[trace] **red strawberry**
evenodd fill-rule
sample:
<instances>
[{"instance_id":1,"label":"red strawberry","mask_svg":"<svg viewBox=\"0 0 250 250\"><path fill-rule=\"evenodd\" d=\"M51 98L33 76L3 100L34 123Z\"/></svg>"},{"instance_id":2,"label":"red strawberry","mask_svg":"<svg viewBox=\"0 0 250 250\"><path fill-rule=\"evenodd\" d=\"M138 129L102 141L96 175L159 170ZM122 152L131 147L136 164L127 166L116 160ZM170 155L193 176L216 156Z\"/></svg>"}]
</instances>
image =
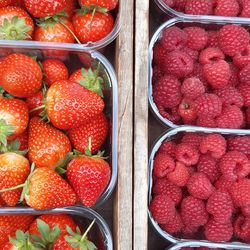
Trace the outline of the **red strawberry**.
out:
<instances>
[{"instance_id":1,"label":"red strawberry","mask_svg":"<svg viewBox=\"0 0 250 250\"><path fill-rule=\"evenodd\" d=\"M44 104L43 103L44 97L44 93L41 91L39 91L31 97L26 98L26 103L28 107L30 113L30 117L38 116L43 112L43 108L37 109L39 110L33 110L36 109Z\"/></svg>"},{"instance_id":2,"label":"red strawberry","mask_svg":"<svg viewBox=\"0 0 250 250\"><path fill-rule=\"evenodd\" d=\"M75 10L78 9L78 1L76 0L66 0L66 7L63 9L66 13L68 18L71 19L74 14L75 14Z\"/></svg>"},{"instance_id":3,"label":"red strawberry","mask_svg":"<svg viewBox=\"0 0 250 250\"><path fill-rule=\"evenodd\" d=\"M16 137L14 140L10 141L10 143L14 143L14 141L18 141L19 143L19 149L20 151L24 151L28 149L28 130L25 130L25 132Z\"/></svg>"},{"instance_id":4,"label":"red strawberry","mask_svg":"<svg viewBox=\"0 0 250 250\"><path fill-rule=\"evenodd\" d=\"M13 54L6 57L1 65L1 71L0 78L1 86L10 94L17 97L21 98L30 97L37 93L41 87L42 83L42 72L40 67L38 63L34 59L23 54Z\"/></svg>"},{"instance_id":5,"label":"red strawberry","mask_svg":"<svg viewBox=\"0 0 250 250\"><path fill-rule=\"evenodd\" d=\"M71 129L80 126L90 119L99 114L103 111L104 107L104 102L101 97L94 92L82 86L77 83L69 81L58 81L53 84L49 89L47 93L47 97L46 101L47 107L47 113L50 120L55 127L62 129Z\"/></svg>"},{"instance_id":6,"label":"red strawberry","mask_svg":"<svg viewBox=\"0 0 250 250\"><path fill-rule=\"evenodd\" d=\"M12 4L12 0L2 0L0 3L0 7L3 8L1 7L5 7Z\"/></svg>"},{"instance_id":7,"label":"red strawberry","mask_svg":"<svg viewBox=\"0 0 250 250\"><path fill-rule=\"evenodd\" d=\"M89 6L94 5L99 7L104 8L110 11L111 10L115 9L118 4L118 0L81 0L79 1L82 6Z\"/></svg>"},{"instance_id":8,"label":"red strawberry","mask_svg":"<svg viewBox=\"0 0 250 250\"><path fill-rule=\"evenodd\" d=\"M52 0L54 1L46 0L24 0L25 6L31 15L37 18L41 17L45 17L52 16L58 13L63 10L66 6L66 0Z\"/></svg>"},{"instance_id":9,"label":"red strawberry","mask_svg":"<svg viewBox=\"0 0 250 250\"><path fill-rule=\"evenodd\" d=\"M48 124L42 121L37 117L31 119L29 127L29 138L28 147L29 151L28 153L30 161L35 163L37 167L41 167L54 168L62 163L62 161L66 159L67 154L71 151L71 145L69 140L67 136L60 131Z\"/></svg>"},{"instance_id":10,"label":"red strawberry","mask_svg":"<svg viewBox=\"0 0 250 250\"><path fill-rule=\"evenodd\" d=\"M34 25L33 21L26 11L18 7L11 6L7 6L9 7L0 8L0 32L1 30L0 37L1 39L10 40L19 40L32 39L32 37L34 30Z\"/></svg>"}]
</instances>

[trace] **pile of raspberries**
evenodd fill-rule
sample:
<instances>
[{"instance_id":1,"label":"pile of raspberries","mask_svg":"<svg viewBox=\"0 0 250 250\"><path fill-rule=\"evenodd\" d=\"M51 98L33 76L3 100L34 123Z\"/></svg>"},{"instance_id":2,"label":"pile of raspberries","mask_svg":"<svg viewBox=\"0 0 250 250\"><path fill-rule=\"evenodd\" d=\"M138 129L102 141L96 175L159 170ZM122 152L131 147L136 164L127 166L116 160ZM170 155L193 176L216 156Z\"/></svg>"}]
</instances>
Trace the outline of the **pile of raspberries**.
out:
<instances>
[{"instance_id":1,"label":"pile of raspberries","mask_svg":"<svg viewBox=\"0 0 250 250\"><path fill-rule=\"evenodd\" d=\"M214 30L208 31L200 27L188 27L181 29L175 26L164 29L160 39L156 44L153 50L153 99L161 116L176 124L184 124L195 125L205 127L213 127L237 129L242 128L250 128L250 34L245 28L237 25L225 25L218 30Z\"/></svg>"},{"instance_id":2,"label":"pile of raspberries","mask_svg":"<svg viewBox=\"0 0 250 250\"><path fill-rule=\"evenodd\" d=\"M153 178L152 199L150 205L150 210L153 217L164 231L179 238L190 239L203 239L216 242L235 240L250 243L250 136L229 136L225 137L220 134L208 134L186 133L173 141L167 141L163 142L156 155L154 160L153 171Z\"/></svg>"},{"instance_id":3,"label":"pile of raspberries","mask_svg":"<svg viewBox=\"0 0 250 250\"><path fill-rule=\"evenodd\" d=\"M206 15L227 16L231 16L250 17L250 1L248 0L164 0L165 3L170 7L176 10L177 11L182 12L187 14L198 15Z\"/></svg>"}]
</instances>

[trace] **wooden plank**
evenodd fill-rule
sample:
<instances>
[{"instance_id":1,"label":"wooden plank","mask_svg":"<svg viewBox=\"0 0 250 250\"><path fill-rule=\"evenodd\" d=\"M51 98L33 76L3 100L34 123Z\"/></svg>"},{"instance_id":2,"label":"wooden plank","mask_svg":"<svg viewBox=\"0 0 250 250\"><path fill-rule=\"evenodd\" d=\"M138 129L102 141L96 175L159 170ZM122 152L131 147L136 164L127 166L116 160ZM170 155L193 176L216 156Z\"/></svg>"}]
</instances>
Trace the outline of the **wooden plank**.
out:
<instances>
[{"instance_id":1,"label":"wooden plank","mask_svg":"<svg viewBox=\"0 0 250 250\"><path fill-rule=\"evenodd\" d=\"M147 97L148 89L148 51L149 29L149 1L141 0L136 0L135 17L135 76L134 115L135 122L134 125L134 238L133 242L135 250L144 250L148 249L148 226L147 203L147 194L148 186L147 182L148 142L148 101Z\"/></svg>"},{"instance_id":2,"label":"wooden plank","mask_svg":"<svg viewBox=\"0 0 250 250\"><path fill-rule=\"evenodd\" d=\"M120 1L121 7L121 31L116 43L116 69L118 77L119 97L119 125L118 160L118 180L115 197L114 212L114 248L118 250L127 250L132 249L133 239L133 211L132 207L133 199L133 36L134 0L130 0L124 1Z\"/></svg>"}]
</instances>

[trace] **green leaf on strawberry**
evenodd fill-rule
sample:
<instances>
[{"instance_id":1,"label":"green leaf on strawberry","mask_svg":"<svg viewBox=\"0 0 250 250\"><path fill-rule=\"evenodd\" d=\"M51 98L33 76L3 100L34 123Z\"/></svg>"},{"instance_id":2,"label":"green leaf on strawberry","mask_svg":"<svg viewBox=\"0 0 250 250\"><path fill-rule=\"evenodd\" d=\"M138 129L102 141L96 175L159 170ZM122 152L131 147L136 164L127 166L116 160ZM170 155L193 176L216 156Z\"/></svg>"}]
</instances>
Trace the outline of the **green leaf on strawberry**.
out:
<instances>
[{"instance_id":1,"label":"green leaf on strawberry","mask_svg":"<svg viewBox=\"0 0 250 250\"><path fill-rule=\"evenodd\" d=\"M15 127L15 126L7 124L5 120L4 119L0 119L0 143L4 146L6 147L7 145L7 136L12 135L13 131L14 133Z\"/></svg>"}]
</instances>

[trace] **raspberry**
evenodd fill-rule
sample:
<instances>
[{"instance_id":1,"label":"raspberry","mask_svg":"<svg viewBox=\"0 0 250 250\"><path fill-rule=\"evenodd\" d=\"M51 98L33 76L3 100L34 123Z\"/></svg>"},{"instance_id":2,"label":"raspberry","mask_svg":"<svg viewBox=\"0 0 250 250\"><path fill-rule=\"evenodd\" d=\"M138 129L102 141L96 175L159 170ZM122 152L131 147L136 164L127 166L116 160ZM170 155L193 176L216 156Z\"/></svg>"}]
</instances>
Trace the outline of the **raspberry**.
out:
<instances>
[{"instance_id":1,"label":"raspberry","mask_svg":"<svg viewBox=\"0 0 250 250\"><path fill-rule=\"evenodd\" d=\"M248 107L245 112L246 118L246 122L249 129L250 123L250 108Z\"/></svg>"},{"instance_id":2,"label":"raspberry","mask_svg":"<svg viewBox=\"0 0 250 250\"><path fill-rule=\"evenodd\" d=\"M219 43L220 47L225 54L230 56L234 56L238 53L245 50L249 43L249 34L243 27L232 24L228 24L230 25L225 25L220 29L219 34Z\"/></svg>"},{"instance_id":3,"label":"raspberry","mask_svg":"<svg viewBox=\"0 0 250 250\"><path fill-rule=\"evenodd\" d=\"M204 200L207 200L213 192L214 190L214 188L210 181L204 173L194 173L189 179L187 186L188 191L193 197Z\"/></svg>"},{"instance_id":4,"label":"raspberry","mask_svg":"<svg viewBox=\"0 0 250 250\"><path fill-rule=\"evenodd\" d=\"M158 151L158 153L168 154L172 157L176 157L175 156L176 143L172 141L166 141L162 143Z\"/></svg>"},{"instance_id":5,"label":"raspberry","mask_svg":"<svg viewBox=\"0 0 250 250\"><path fill-rule=\"evenodd\" d=\"M249 64L242 69L241 70L239 73L239 79L242 84L246 84L250 85L250 77L249 73L250 69L250 64Z\"/></svg>"},{"instance_id":6,"label":"raspberry","mask_svg":"<svg viewBox=\"0 0 250 250\"><path fill-rule=\"evenodd\" d=\"M239 14L240 8L239 4L237 0L217 0L216 2L216 6L214 10L214 14L218 16L237 16Z\"/></svg>"},{"instance_id":7,"label":"raspberry","mask_svg":"<svg viewBox=\"0 0 250 250\"><path fill-rule=\"evenodd\" d=\"M222 191L215 191L209 198L206 206L208 213L209 213L214 216L213 217L214 220L221 223L226 223L231 221L233 210L233 203L231 198L228 192Z\"/></svg>"},{"instance_id":8,"label":"raspberry","mask_svg":"<svg viewBox=\"0 0 250 250\"><path fill-rule=\"evenodd\" d=\"M173 76L169 76L167 75L163 77L154 85L153 92L153 97L155 102L157 106L162 106L165 108L172 108L176 106L178 106L181 101L181 84L178 80L178 79Z\"/></svg>"},{"instance_id":9,"label":"raspberry","mask_svg":"<svg viewBox=\"0 0 250 250\"><path fill-rule=\"evenodd\" d=\"M182 143L188 144L192 147L198 149L201 141L202 141L203 137L204 136L197 133L185 133L181 140Z\"/></svg>"},{"instance_id":10,"label":"raspberry","mask_svg":"<svg viewBox=\"0 0 250 250\"><path fill-rule=\"evenodd\" d=\"M222 135L218 134L210 134L203 138L203 139L200 144L200 152L204 154L209 154L213 157L217 159L221 158L226 152L227 144L226 140L225 139Z\"/></svg>"},{"instance_id":11,"label":"raspberry","mask_svg":"<svg viewBox=\"0 0 250 250\"><path fill-rule=\"evenodd\" d=\"M242 17L250 17L250 2L247 0L242 0L240 1L242 6L242 11L240 15Z\"/></svg>"},{"instance_id":12,"label":"raspberry","mask_svg":"<svg viewBox=\"0 0 250 250\"><path fill-rule=\"evenodd\" d=\"M174 0L164 0L164 3L170 7L174 7L174 3L175 5Z\"/></svg>"},{"instance_id":13,"label":"raspberry","mask_svg":"<svg viewBox=\"0 0 250 250\"><path fill-rule=\"evenodd\" d=\"M173 171L175 167L175 163L172 157L166 154L157 154L154 160L153 174L158 178L162 178L166 176L169 173Z\"/></svg>"},{"instance_id":14,"label":"raspberry","mask_svg":"<svg viewBox=\"0 0 250 250\"><path fill-rule=\"evenodd\" d=\"M224 59L225 57L223 53L219 48L215 47L209 47L201 51L199 58L199 62L204 65L207 64L219 61Z\"/></svg>"},{"instance_id":15,"label":"raspberry","mask_svg":"<svg viewBox=\"0 0 250 250\"><path fill-rule=\"evenodd\" d=\"M205 174L209 179L212 183L216 181L219 178L220 174L217 164L217 161L211 156L207 154L200 156L199 161L197 165L197 171Z\"/></svg>"},{"instance_id":16,"label":"raspberry","mask_svg":"<svg viewBox=\"0 0 250 250\"><path fill-rule=\"evenodd\" d=\"M191 99L195 99L202 94L205 93L205 88L203 84L200 80L199 78L193 77L191 78L189 78L185 79L181 87L181 93L186 97Z\"/></svg>"},{"instance_id":17,"label":"raspberry","mask_svg":"<svg viewBox=\"0 0 250 250\"><path fill-rule=\"evenodd\" d=\"M191 196L187 196L189 197L184 198L181 205L181 216L184 224L189 227L197 227L202 226L206 224L208 220L208 214L205 207L205 203L201 200L195 198Z\"/></svg>"},{"instance_id":18,"label":"raspberry","mask_svg":"<svg viewBox=\"0 0 250 250\"><path fill-rule=\"evenodd\" d=\"M187 0L175 0L175 8L177 11L184 12L186 3Z\"/></svg>"},{"instance_id":19,"label":"raspberry","mask_svg":"<svg viewBox=\"0 0 250 250\"><path fill-rule=\"evenodd\" d=\"M196 111L194 107L193 101L187 98L184 98L181 102L181 103L178 110L179 114L182 118L184 123L187 124L193 124L195 121L197 117Z\"/></svg>"},{"instance_id":20,"label":"raspberry","mask_svg":"<svg viewBox=\"0 0 250 250\"><path fill-rule=\"evenodd\" d=\"M241 207L242 214L245 216L250 218L250 205L246 205L248 206Z\"/></svg>"},{"instance_id":21,"label":"raspberry","mask_svg":"<svg viewBox=\"0 0 250 250\"><path fill-rule=\"evenodd\" d=\"M175 170L167 175L168 180L175 184L176 185L181 187L185 186L188 181L188 180L190 176L189 172L186 166L183 164L179 162L176 162Z\"/></svg>"},{"instance_id":22,"label":"raspberry","mask_svg":"<svg viewBox=\"0 0 250 250\"><path fill-rule=\"evenodd\" d=\"M190 56L193 61L197 61L199 57L199 53L198 51L185 46L186 47L181 48L181 51L185 53Z\"/></svg>"},{"instance_id":23,"label":"raspberry","mask_svg":"<svg viewBox=\"0 0 250 250\"><path fill-rule=\"evenodd\" d=\"M205 93L206 94L202 95L195 100L195 106L197 113L198 116L203 117L211 117L213 118L221 114L222 108L222 103L220 99L217 95L213 94L209 94Z\"/></svg>"},{"instance_id":24,"label":"raspberry","mask_svg":"<svg viewBox=\"0 0 250 250\"><path fill-rule=\"evenodd\" d=\"M241 128L244 122L244 117L242 112L240 108L234 105L230 105L232 106L225 106L222 111L222 114L216 119L217 125L218 127L223 128L227 128L234 129Z\"/></svg>"},{"instance_id":25,"label":"raspberry","mask_svg":"<svg viewBox=\"0 0 250 250\"><path fill-rule=\"evenodd\" d=\"M217 31L208 31L208 41L207 45L210 47L219 47L219 37L218 39L219 35L219 32Z\"/></svg>"},{"instance_id":26,"label":"raspberry","mask_svg":"<svg viewBox=\"0 0 250 250\"><path fill-rule=\"evenodd\" d=\"M199 154L198 150L192 147L191 145L183 143L181 143L176 146L176 159L180 162L181 162L187 166L196 165L199 159Z\"/></svg>"},{"instance_id":27,"label":"raspberry","mask_svg":"<svg viewBox=\"0 0 250 250\"><path fill-rule=\"evenodd\" d=\"M166 178L162 178L157 180L153 188L153 193L157 195L163 194L166 195L172 199L176 205L178 205L182 199L182 192L181 188L172 183L167 179Z\"/></svg>"},{"instance_id":28,"label":"raspberry","mask_svg":"<svg viewBox=\"0 0 250 250\"><path fill-rule=\"evenodd\" d=\"M198 117L196 124L198 126L204 127L213 128L217 126L215 119L210 117Z\"/></svg>"},{"instance_id":29,"label":"raspberry","mask_svg":"<svg viewBox=\"0 0 250 250\"><path fill-rule=\"evenodd\" d=\"M207 85L208 85L205 78L204 79L203 70L203 66L199 63L195 63L194 66L193 72L188 76L189 78L194 77L199 79L203 84L206 90Z\"/></svg>"},{"instance_id":30,"label":"raspberry","mask_svg":"<svg viewBox=\"0 0 250 250\"><path fill-rule=\"evenodd\" d=\"M186 45L190 48L194 50L199 50L203 49L206 45L208 40L208 36L207 32L203 29L199 27L187 27L189 28L184 28L183 30L187 35L187 43Z\"/></svg>"},{"instance_id":31,"label":"raspberry","mask_svg":"<svg viewBox=\"0 0 250 250\"><path fill-rule=\"evenodd\" d=\"M238 53L233 57L233 61L236 66L240 68L244 68L246 66L250 63L250 45L249 45L245 48L246 49Z\"/></svg>"},{"instance_id":32,"label":"raspberry","mask_svg":"<svg viewBox=\"0 0 250 250\"><path fill-rule=\"evenodd\" d=\"M239 215L235 222L234 223L234 232L236 237L246 242L249 242L250 240L250 218L244 217L243 215Z\"/></svg>"},{"instance_id":33,"label":"raspberry","mask_svg":"<svg viewBox=\"0 0 250 250\"><path fill-rule=\"evenodd\" d=\"M223 105L235 105L238 107L242 107L244 103L242 95L240 93L235 87L231 86L227 86L227 87L217 90L214 91L215 94L219 97L220 97L221 101L222 101Z\"/></svg>"},{"instance_id":34,"label":"raspberry","mask_svg":"<svg viewBox=\"0 0 250 250\"><path fill-rule=\"evenodd\" d=\"M231 222L229 223L220 223L214 220L215 219L210 219L206 225L205 226L205 236L207 240L217 242L228 241L232 238L233 234L233 227Z\"/></svg>"},{"instance_id":35,"label":"raspberry","mask_svg":"<svg viewBox=\"0 0 250 250\"><path fill-rule=\"evenodd\" d=\"M153 68L153 72L152 83L154 84L158 82L161 78L163 75L161 68L158 66L154 66Z\"/></svg>"},{"instance_id":36,"label":"raspberry","mask_svg":"<svg viewBox=\"0 0 250 250\"><path fill-rule=\"evenodd\" d=\"M162 35L160 42L167 52L170 52L175 50L185 45L187 40L187 36L185 32L181 29L175 26L168 28L163 30Z\"/></svg>"},{"instance_id":37,"label":"raspberry","mask_svg":"<svg viewBox=\"0 0 250 250\"><path fill-rule=\"evenodd\" d=\"M190 74L193 70L193 61L191 57L187 54L183 52L179 51L172 51L165 57L165 61L163 66L163 71L167 73L175 76L179 78L185 77L186 76Z\"/></svg>"},{"instance_id":38,"label":"raspberry","mask_svg":"<svg viewBox=\"0 0 250 250\"><path fill-rule=\"evenodd\" d=\"M172 122L176 124L180 121L181 117L179 115L178 111L178 107L170 108L172 109L166 108L163 107L165 106L158 106L159 113L166 119L167 119Z\"/></svg>"},{"instance_id":39,"label":"raspberry","mask_svg":"<svg viewBox=\"0 0 250 250\"><path fill-rule=\"evenodd\" d=\"M180 232L182 230L183 226L182 220L180 215L177 211L173 219L167 223L163 225L161 225L161 227L162 229L170 234L174 234Z\"/></svg>"},{"instance_id":40,"label":"raspberry","mask_svg":"<svg viewBox=\"0 0 250 250\"><path fill-rule=\"evenodd\" d=\"M200 227L192 227L188 225L184 225L184 227L182 231L183 235L183 238L188 239L192 239L196 236L195 235L198 231Z\"/></svg>"},{"instance_id":41,"label":"raspberry","mask_svg":"<svg viewBox=\"0 0 250 250\"><path fill-rule=\"evenodd\" d=\"M213 8L212 1L210 0L201 0L203 1L197 0L187 0L185 8L185 12L186 14L201 15L208 15L212 14L212 6Z\"/></svg>"},{"instance_id":42,"label":"raspberry","mask_svg":"<svg viewBox=\"0 0 250 250\"><path fill-rule=\"evenodd\" d=\"M239 71L238 67L236 67L233 63L229 63L229 65L231 73L231 77L229 81L228 85L233 86L237 86L239 84L239 80L238 75Z\"/></svg>"},{"instance_id":43,"label":"raspberry","mask_svg":"<svg viewBox=\"0 0 250 250\"><path fill-rule=\"evenodd\" d=\"M168 53L161 43L157 43L154 47L153 50L153 63L154 65L158 65L160 66L164 64L165 57L167 54Z\"/></svg>"},{"instance_id":44,"label":"raspberry","mask_svg":"<svg viewBox=\"0 0 250 250\"><path fill-rule=\"evenodd\" d=\"M231 196L235 205L241 207L250 205L250 179L249 179L243 178L245 179L241 179L233 184L230 190Z\"/></svg>"},{"instance_id":45,"label":"raspberry","mask_svg":"<svg viewBox=\"0 0 250 250\"><path fill-rule=\"evenodd\" d=\"M233 151L235 150L241 152L245 154L250 154L250 137L248 136L237 136L233 137L230 137L228 140L228 149L229 151Z\"/></svg>"},{"instance_id":46,"label":"raspberry","mask_svg":"<svg viewBox=\"0 0 250 250\"><path fill-rule=\"evenodd\" d=\"M238 89L242 96L244 101L244 106L249 107L250 107L250 85L246 84L240 84L238 87Z\"/></svg>"},{"instance_id":47,"label":"raspberry","mask_svg":"<svg viewBox=\"0 0 250 250\"><path fill-rule=\"evenodd\" d=\"M152 200L150 206L150 210L154 219L160 224L164 224L169 222L174 218L176 211L174 202L166 195L156 195Z\"/></svg>"},{"instance_id":48,"label":"raspberry","mask_svg":"<svg viewBox=\"0 0 250 250\"><path fill-rule=\"evenodd\" d=\"M209 83L213 88L218 89L222 88L228 85L229 81L231 77L231 73L229 65L226 61L222 60L218 60L220 61L216 61L209 64L205 64L203 68L203 70L204 76Z\"/></svg>"},{"instance_id":49,"label":"raspberry","mask_svg":"<svg viewBox=\"0 0 250 250\"><path fill-rule=\"evenodd\" d=\"M215 184L216 189L223 191L229 191L234 182L226 179L222 176L221 176Z\"/></svg>"}]
</instances>

